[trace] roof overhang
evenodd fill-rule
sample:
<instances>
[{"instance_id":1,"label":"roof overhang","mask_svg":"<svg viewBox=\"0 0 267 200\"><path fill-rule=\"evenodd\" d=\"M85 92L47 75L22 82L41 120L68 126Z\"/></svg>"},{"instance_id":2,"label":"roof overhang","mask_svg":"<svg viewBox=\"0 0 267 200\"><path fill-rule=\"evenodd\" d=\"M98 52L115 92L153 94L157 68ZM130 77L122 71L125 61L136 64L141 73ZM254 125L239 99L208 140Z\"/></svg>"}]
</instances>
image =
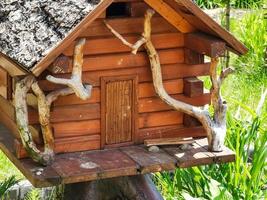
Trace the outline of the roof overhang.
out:
<instances>
[{"instance_id":1,"label":"roof overhang","mask_svg":"<svg viewBox=\"0 0 267 200\"><path fill-rule=\"evenodd\" d=\"M4 70L8 72L9 75L13 77L18 76L25 75L29 73L29 72L22 67L18 64L5 55L1 53L0 54L0 65Z\"/></svg>"},{"instance_id":2,"label":"roof overhang","mask_svg":"<svg viewBox=\"0 0 267 200\"><path fill-rule=\"evenodd\" d=\"M70 45L91 23L104 12L107 7L114 1L112 0L101 0L101 1L98 6L85 17L68 35L55 47L39 62L31 69L31 71L35 76L39 76L56 58L60 55L62 51Z\"/></svg>"}]
</instances>

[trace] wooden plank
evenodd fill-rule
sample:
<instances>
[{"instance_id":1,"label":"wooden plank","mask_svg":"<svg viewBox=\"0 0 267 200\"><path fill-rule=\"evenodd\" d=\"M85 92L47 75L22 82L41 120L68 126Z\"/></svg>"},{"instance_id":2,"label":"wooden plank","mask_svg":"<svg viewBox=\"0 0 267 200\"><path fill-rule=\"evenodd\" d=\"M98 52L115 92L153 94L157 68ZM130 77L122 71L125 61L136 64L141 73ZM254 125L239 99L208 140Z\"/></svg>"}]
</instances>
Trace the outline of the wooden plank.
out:
<instances>
[{"instance_id":1,"label":"wooden plank","mask_svg":"<svg viewBox=\"0 0 267 200\"><path fill-rule=\"evenodd\" d=\"M185 33L191 32L195 31L195 28L190 24L178 13L171 7L162 0L154 1L156 0L144 0L146 3L154 9L162 16L171 24L179 30L180 32Z\"/></svg>"},{"instance_id":2,"label":"wooden plank","mask_svg":"<svg viewBox=\"0 0 267 200\"><path fill-rule=\"evenodd\" d=\"M185 151L178 147L163 147L163 150L167 152L171 156L176 158L178 162L177 161L177 166L181 168L188 168L193 166L206 165L212 163L214 163L213 162L212 158L205 153L206 151L205 149L200 146L196 143L193 143L191 147Z\"/></svg>"},{"instance_id":3,"label":"wooden plank","mask_svg":"<svg viewBox=\"0 0 267 200\"><path fill-rule=\"evenodd\" d=\"M90 152L69 154L61 156L53 165L53 169L59 173L63 180L63 183L66 184L76 182L80 182L101 179L123 176L136 175L137 173L137 167L136 163L123 153L117 150L110 150L106 151Z\"/></svg>"},{"instance_id":4,"label":"wooden plank","mask_svg":"<svg viewBox=\"0 0 267 200\"><path fill-rule=\"evenodd\" d=\"M188 128L181 125L175 125L173 126L162 126L150 128L141 129L140 128L138 133L139 135L138 139L139 139L138 143L143 143L145 139L165 138L178 137L201 137L206 136L206 134L205 130L201 127L194 127Z\"/></svg>"},{"instance_id":5,"label":"wooden plank","mask_svg":"<svg viewBox=\"0 0 267 200\"><path fill-rule=\"evenodd\" d=\"M98 37L90 39L87 40L84 49L84 55L90 55L114 53L121 53L126 52L131 53L132 49L125 45L119 40L114 36L112 37L98 38ZM183 47L184 45L184 36L180 33L158 33L160 34L156 34L152 35L152 41L156 49L165 49ZM123 35L128 42L133 43L134 43L141 37L133 33L133 35ZM63 55L68 56L72 56L74 51L75 43L74 41L65 51L64 49ZM139 51L144 51L144 47L140 47Z\"/></svg>"},{"instance_id":6,"label":"wooden plank","mask_svg":"<svg viewBox=\"0 0 267 200\"><path fill-rule=\"evenodd\" d=\"M212 57L212 58L217 57L224 56L226 49L226 43L222 40L213 36L203 33L190 33L185 35L185 47L192 50L205 55Z\"/></svg>"},{"instance_id":7,"label":"wooden plank","mask_svg":"<svg viewBox=\"0 0 267 200\"><path fill-rule=\"evenodd\" d=\"M3 86L7 86L7 73L5 69L4 71L4 69L0 67L0 85Z\"/></svg>"},{"instance_id":8,"label":"wooden plank","mask_svg":"<svg viewBox=\"0 0 267 200\"><path fill-rule=\"evenodd\" d=\"M223 28L216 22L203 11L195 4L192 1L188 0L163 0L174 9L179 12L181 10L175 6L179 5L183 6L186 12L183 13L190 13L194 16L194 20L189 20L188 15L183 15L184 18L191 22L194 22L194 26L198 29L221 38L227 42L227 46L233 47L231 48L235 50L240 54L244 54L247 53L248 49L231 34L228 32ZM209 31L206 30L208 29Z\"/></svg>"},{"instance_id":9,"label":"wooden plank","mask_svg":"<svg viewBox=\"0 0 267 200\"><path fill-rule=\"evenodd\" d=\"M208 139L204 138L196 141L196 143L200 146L201 146L207 151L207 155L208 155L213 158L213 162L216 163L226 163L235 161L235 153L233 151L226 147L224 147L222 152L209 152L208 149L208 145L207 140Z\"/></svg>"},{"instance_id":10,"label":"wooden plank","mask_svg":"<svg viewBox=\"0 0 267 200\"><path fill-rule=\"evenodd\" d=\"M100 16L113 1L114 0L105 0L100 2L98 6L87 15L63 40L55 47L36 65L35 65L33 69L31 69L32 73L36 76L39 76L54 60L56 58L61 54L63 50L71 44L88 26L99 16Z\"/></svg>"},{"instance_id":11,"label":"wooden plank","mask_svg":"<svg viewBox=\"0 0 267 200\"><path fill-rule=\"evenodd\" d=\"M0 147L7 156L35 187L46 187L56 185L90 181L115 177L136 175L142 173L149 173L167 170L174 170L176 166L187 167L197 166L203 164L211 164L214 162L226 162L234 160L234 153L227 148L222 152L214 155L214 153L206 151L207 143L206 139L202 145L202 141L196 140L192 149L186 150L182 150L178 148L170 147L160 148L159 153L154 153L150 152L142 146L134 146L122 148L116 150L112 149L106 150L89 151L72 153L60 154L56 155L55 161L51 166L43 167L35 163L30 159L24 159L18 160L14 155L13 143L14 139L8 130L4 127L0 125ZM221 155L223 158L219 159Z\"/></svg>"},{"instance_id":12,"label":"wooden plank","mask_svg":"<svg viewBox=\"0 0 267 200\"><path fill-rule=\"evenodd\" d=\"M92 96L87 100L83 100L79 99L76 95L71 95L64 97L59 97L59 99L58 100L54 102L54 106L73 105L79 104L98 103L100 102L100 88L98 87L94 87L92 91ZM183 81L182 79L179 79L175 80L168 80L164 81L164 86L167 92L172 95L173 94L178 94L182 93L183 89ZM139 85L138 83L138 87L139 95L138 93L139 98L154 97L156 96L155 89L154 91L153 83L140 83Z\"/></svg>"},{"instance_id":13,"label":"wooden plank","mask_svg":"<svg viewBox=\"0 0 267 200\"><path fill-rule=\"evenodd\" d=\"M136 74L138 76L139 82L147 82L152 81L152 77L150 67L146 66L144 67L140 67L124 69L97 71L87 72L83 73L83 82L92 84L94 86L100 86L100 78L106 76L116 76L116 77ZM163 80L170 80L194 76L204 76L209 74L210 63L204 63L206 64L196 65L177 64L165 65L162 66L162 70ZM39 83L40 87L45 91L53 90L65 87L66 86L52 84L46 80L41 80L37 83ZM57 74L56 77L63 78L69 78L70 74Z\"/></svg>"},{"instance_id":14,"label":"wooden plank","mask_svg":"<svg viewBox=\"0 0 267 200\"><path fill-rule=\"evenodd\" d=\"M159 152L155 153L154 152L150 152L145 148L142 146L134 146L130 147L125 147L120 149L122 152L126 154L137 163L140 167L140 173L143 174L147 173L163 171L167 171L175 169L176 161L170 156L169 156L164 152L160 150Z\"/></svg>"},{"instance_id":15,"label":"wooden plank","mask_svg":"<svg viewBox=\"0 0 267 200\"><path fill-rule=\"evenodd\" d=\"M139 99L139 113L151 112L160 111L173 110L173 108L168 105L158 97L153 97L149 98L145 98ZM171 95L174 99L190 104L196 106L203 106L210 103L210 94L204 94L200 96L194 98L190 98L185 96L181 94L177 95Z\"/></svg>"},{"instance_id":16,"label":"wooden plank","mask_svg":"<svg viewBox=\"0 0 267 200\"><path fill-rule=\"evenodd\" d=\"M150 65L149 58L145 52L140 52L135 55L127 53L110 54L104 55L98 55L88 56L84 57L83 71L90 71L103 70L118 69L134 67L139 67L146 66ZM179 48L175 49L160 50L158 51L160 59L162 65L169 64L184 63L184 48ZM62 55L57 61L53 63L49 69L53 74L72 73L72 64L73 62L71 57L67 57Z\"/></svg>"},{"instance_id":17,"label":"wooden plank","mask_svg":"<svg viewBox=\"0 0 267 200\"><path fill-rule=\"evenodd\" d=\"M100 134L100 120L87 120L85 121L69 122L53 123L52 125L54 132L54 136L56 139L59 138L71 137L78 136L84 136L89 135Z\"/></svg>"},{"instance_id":18,"label":"wooden plank","mask_svg":"<svg viewBox=\"0 0 267 200\"><path fill-rule=\"evenodd\" d=\"M85 104L83 105L69 106L65 106L57 107L53 110L51 112L51 116L50 121L53 123L61 122L76 121L89 120L96 119L100 119L100 104ZM38 113L36 110L29 108L29 124L37 124L39 123L38 116L39 118Z\"/></svg>"},{"instance_id":19,"label":"wooden plank","mask_svg":"<svg viewBox=\"0 0 267 200\"><path fill-rule=\"evenodd\" d=\"M148 147L153 146L158 146L175 145L187 144L191 144L195 141L191 138L183 138L179 137L181 138L164 138L150 139L144 140L144 145Z\"/></svg>"},{"instance_id":20,"label":"wooden plank","mask_svg":"<svg viewBox=\"0 0 267 200\"><path fill-rule=\"evenodd\" d=\"M203 95L204 91L204 85L203 81L199 79L196 77L190 77L188 78L184 78L184 95L188 97L197 97Z\"/></svg>"},{"instance_id":21,"label":"wooden plank","mask_svg":"<svg viewBox=\"0 0 267 200\"><path fill-rule=\"evenodd\" d=\"M139 128L146 128L151 127L164 126L181 124L183 121L183 114L179 112L175 111L164 111L166 112L162 112L144 113L139 115Z\"/></svg>"},{"instance_id":22,"label":"wooden plank","mask_svg":"<svg viewBox=\"0 0 267 200\"><path fill-rule=\"evenodd\" d=\"M116 30L121 34L142 34L143 32L144 17L142 16L143 17L126 18L122 18L106 19L107 23L109 24ZM89 39L96 36L99 37L113 36L113 35L103 22L103 20L95 20L85 31L81 33L82 34L78 37L89 37ZM151 21L152 25L152 34L161 33L168 33L166 32L173 33L178 31L162 17L154 16Z\"/></svg>"},{"instance_id":23,"label":"wooden plank","mask_svg":"<svg viewBox=\"0 0 267 200\"><path fill-rule=\"evenodd\" d=\"M29 73L15 62L6 56L4 54L0 53L0 67L6 70L10 76L14 77L15 76L27 75L25 74Z\"/></svg>"},{"instance_id":24,"label":"wooden plank","mask_svg":"<svg viewBox=\"0 0 267 200\"><path fill-rule=\"evenodd\" d=\"M94 150L100 149L100 135L91 135L89 136L70 137L66 138L59 138L55 140L55 153L59 154L60 153L66 153L83 151ZM16 151L15 153L18 159L19 158L24 158L28 157L28 155L22 144L19 140L15 140L14 146ZM43 149L43 145L38 145L39 149Z\"/></svg>"}]
</instances>

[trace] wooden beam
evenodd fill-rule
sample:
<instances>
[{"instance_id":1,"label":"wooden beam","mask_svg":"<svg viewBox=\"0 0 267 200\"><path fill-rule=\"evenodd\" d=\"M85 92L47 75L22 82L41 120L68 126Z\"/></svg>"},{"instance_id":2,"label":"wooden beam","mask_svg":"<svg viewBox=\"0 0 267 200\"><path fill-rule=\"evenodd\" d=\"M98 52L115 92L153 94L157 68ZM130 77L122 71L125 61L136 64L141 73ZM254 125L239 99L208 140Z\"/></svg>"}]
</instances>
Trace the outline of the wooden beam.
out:
<instances>
[{"instance_id":1,"label":"wooden beam","mask_svg":"<svg viewBox=\"0 0 267 200\"><path fill-rule=\"evenodd\" d=\"M192 77L188 78L185 78L184 81L184 95L192 98L193 97L197 97L203 95L204 89L203 81L200 80L196 77Z\"/></svg>"},{"instance_id":2,"label":"wooden beam","mask_svg":"<svg viewBox=\"0 0 267 200\"><path fill-rule=\"evenodd\" d=\"M26 75L28 72L25 71L27 70L22 69L19 65L14 62L6 56L0 53L0 67L1 67L8 72L9 75L13 77L16 76Z\"/></svg>"},{"instance_id":3,"label":"wooden beam","mask_svg":"<svg viewBox=\"0 0 267 200\"><path fill-rule=\"evenodd\" d=\"M112 0L102 0L100 4L83 19L74 29L71 33L67 35L67 37L60 42L56 47L49 52L47 56L45 56L37 65L36 64L32 70L31 68L32 73L36 76L38 76L56 59L66 47L67 47L93 22L96 18L102 14L105 9L114 1Z\"/></svg>"},{"instance_id":4,"label":"wooden beam","mask_svg":"<svg viewBox=\"0 0 267 200\"><path fill-rule=\"evenodd\" d=\"M191 144L195 141L191 138L183 138L179 137L181 138L162 138L152 139L148 139L144 141L144 145L148 147L153 146L159 146L174 145Z\"/></svg>"},{"instance_id":5,"label":"wooden beam","mask_svg":"<svg viewBox=\"0 0 267 200\"><path fill-rule=\"evenodd\" d=\"M211 36L207 34L198 32L199 33L189 33L185 35L185 47L199 53L199 54L203 54L209 56L213 58L223 56L226 50L226 43L223 41L215 37Z\"/></svg>"},{"instance_id":6,"label":"wooden beam","mask_svg":"<svg viewBox=\"0 0 267 200\"><path fill-rule=\"evenodd\" d=\"M204 64L204 55L202 54L196 53L198 52L193 51L190 49L185 48L184 51L184 55L185 63L188 64L192 65L199 64Z\"/></svg>"},{"instance_id":7,"label":"wooden beam","mask_svg":"<svg viewBox=\"0 0 267 200\"><path fill-rule=\"evenodd\" d=\"M189 33L195 31L196 29L178 13L172 8L162 0L156 0L158 1L152 0L143 0L161 15L171 24L181 32L184 33Z\"/></svg>"}]
</instances>

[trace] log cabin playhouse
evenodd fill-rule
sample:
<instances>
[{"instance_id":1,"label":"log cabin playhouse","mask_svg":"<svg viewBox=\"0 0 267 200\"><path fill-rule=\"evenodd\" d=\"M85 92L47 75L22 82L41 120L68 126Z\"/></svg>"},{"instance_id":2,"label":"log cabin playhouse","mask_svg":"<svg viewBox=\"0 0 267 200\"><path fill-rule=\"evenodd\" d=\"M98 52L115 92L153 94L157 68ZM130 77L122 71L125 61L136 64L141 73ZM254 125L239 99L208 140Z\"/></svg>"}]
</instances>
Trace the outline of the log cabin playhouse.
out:
<instances>
[{"instance_id":1,"label":"log cabin playhouse","mask_svg":"<svg viewBox=\"0 0 267 200\"><path fill-rule=\"evenodd\" d=\"M234 154L222 145L226 130L225 117L226 105L220 95L220 85L224 78L231 73L231 69L222 70L219 77L216 73L218 58L225 55L226 49L240 55L247 53L246 47L209 17L190 0L128 0L26 1L20 3L5 0L0 2L0 67L0 120L2 124L0 138L1 148L18 168L38 187L62 183L69 183L152 172L215 162L226 162L234 160ZM174 142L183 137L207 137L209 140L196 140L188 150L183 150L175 146L163 147L157 152L150 152L142 146L143 141L160 143L165 141ZM196 77L210 75L213 85L211 93L203 91L203 82ZM203 107L211 102L214 108L214 116L210 117ZM35 169L40 169L37 163L47 167L36 173ZM210 61L205 61L204 56L210 57Z\"/></svg>"}]
</instances>

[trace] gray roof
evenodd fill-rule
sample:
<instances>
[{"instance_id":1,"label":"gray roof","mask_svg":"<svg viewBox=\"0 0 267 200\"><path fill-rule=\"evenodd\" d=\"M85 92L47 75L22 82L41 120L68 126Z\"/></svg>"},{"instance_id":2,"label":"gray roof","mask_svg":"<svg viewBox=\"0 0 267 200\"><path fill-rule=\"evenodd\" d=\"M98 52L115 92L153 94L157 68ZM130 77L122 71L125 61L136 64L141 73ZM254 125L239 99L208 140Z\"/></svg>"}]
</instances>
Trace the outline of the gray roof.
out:
<instances>
[{"instance_id":1,"label":"gray roof","mask_svg":"<svg viewBox=\"0 0 267 200\"><path fill-rule=\"evenodd\" d=\"M14 60L24 67L28 69L32 68L37 63L45 56L49 53L49 51L65 38L68 33L91 11L96 7L100 0L0 0L0 52L1 52Z\"/></svg>"}]
</instances>

